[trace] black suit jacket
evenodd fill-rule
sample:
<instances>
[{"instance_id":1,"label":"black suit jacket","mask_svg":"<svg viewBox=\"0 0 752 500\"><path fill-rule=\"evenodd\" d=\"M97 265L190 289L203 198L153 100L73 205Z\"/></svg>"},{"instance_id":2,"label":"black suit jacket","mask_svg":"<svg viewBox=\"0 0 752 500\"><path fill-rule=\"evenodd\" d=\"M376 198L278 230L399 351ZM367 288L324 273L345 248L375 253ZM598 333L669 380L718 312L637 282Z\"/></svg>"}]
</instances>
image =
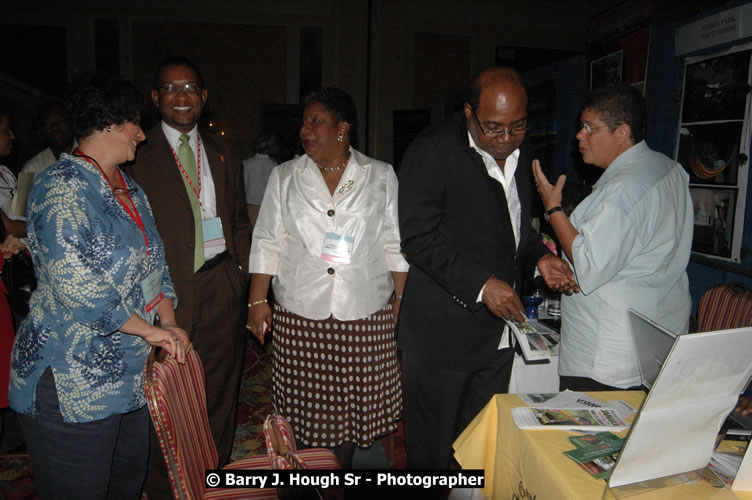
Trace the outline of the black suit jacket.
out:
<instances>
[{"instance_id":1,"label":"black suit jacket","mask_svg":"<svg viewBox=\"0 0 752 500\"><path fill-rule=\"evenodd\" d=\"M192 337L192 314L197 304L193 304L194 262L194 221L188 194L170 147L159 124L146 133L146 142L138 150L135 164L130 167L130 173L144 190L152 207L157 226L165 245L166 259L178 298L176 321ZM240 307L247 292L247 269L250 244L250 228L245 203L242 164L226 145L217 140L210 134L201 134L202 147L206 151L215 188L217 214L221 220L228 253L238 271L235 281L227 284L228 299Z\"/></svg>"},{"instance_id":2,"label":"black suit jacket","mask_svg":"<svg viewBox=\"0 0 752 500\"><path fill-rule=\"evenodd\" d=\"M397 339L401 349L425 361L452 369L472 371L485 367L494 355L504 326L503 320L493 316L477 298L482 286L492 275L518 288L524 271L531 272L534 265L547 251L538 233L530 227L532 187L531 160L526 148L522 148L515 176L521 207L521 230L519 247L515 249L513 230L503 187L489 175L480 155L469 146L465 117L459 113L422 132L407 149L400 171L399 212L402 249L411 265L400 311Z\"/></svg>"}]
</instances>

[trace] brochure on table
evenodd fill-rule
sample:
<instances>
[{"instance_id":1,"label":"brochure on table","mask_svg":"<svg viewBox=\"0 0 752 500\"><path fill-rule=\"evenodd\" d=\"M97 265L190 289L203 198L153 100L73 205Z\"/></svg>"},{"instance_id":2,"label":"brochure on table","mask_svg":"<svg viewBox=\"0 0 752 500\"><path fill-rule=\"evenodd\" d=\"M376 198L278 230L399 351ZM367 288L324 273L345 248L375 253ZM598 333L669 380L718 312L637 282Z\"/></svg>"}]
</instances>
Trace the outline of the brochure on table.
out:
<instances>
[{"instance_id":1,"label":"brochure on table","mask_svg":"<svg viewBox=\"0 0 752 500\"><path fill-rule=\"evenodd\" d=\"M730 411L735 407L738 395L745 387L752 375L752 327L678 336L633 425L609 480L609 487L615 487L703 468L707 465L713 452L717 434Z\"/></svg>"}]
</instances>

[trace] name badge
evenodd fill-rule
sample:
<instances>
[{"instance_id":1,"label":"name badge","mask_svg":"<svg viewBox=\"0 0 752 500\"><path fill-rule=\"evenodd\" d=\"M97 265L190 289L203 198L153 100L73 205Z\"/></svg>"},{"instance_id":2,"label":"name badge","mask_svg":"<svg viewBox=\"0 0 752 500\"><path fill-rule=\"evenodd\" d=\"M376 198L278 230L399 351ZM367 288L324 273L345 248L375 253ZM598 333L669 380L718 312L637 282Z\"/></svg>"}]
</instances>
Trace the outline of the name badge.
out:
<instances>
[{"instance_id":1,"label":"name badge","mask_svg":"<svg viewBox=\"0 0 752 500\"><path fill-rule=\"evenodd\" d=\"M164 296L164 295L161 289L161 275L155 268L140 284L146 305L146 312L149 312L157 306Z\"/></svg>"},{"instance_id":2,"label":"name badge","mask_svg":"<svg viewBox=\"0 0 752 500\"><path fill-rule=\"evenodd\" d=\"M351 261L352 252L354 243L354 237L338 233L326 232L323 249L321 254L321 258L328 261L340 263L349 264Z\"/></svg>"},{"instance_id":3,"label":"name badge","mask_svg":"<svg viewBox=\"0 0 752 500\"><path fill-rule=\"evenodd\" d=\"M204 248L219 246L225 244L225 239L223 234L223 230L221 220L219 217L212 217L207 219L202 219L202 227Z\"/></svg>"}]
</instances>

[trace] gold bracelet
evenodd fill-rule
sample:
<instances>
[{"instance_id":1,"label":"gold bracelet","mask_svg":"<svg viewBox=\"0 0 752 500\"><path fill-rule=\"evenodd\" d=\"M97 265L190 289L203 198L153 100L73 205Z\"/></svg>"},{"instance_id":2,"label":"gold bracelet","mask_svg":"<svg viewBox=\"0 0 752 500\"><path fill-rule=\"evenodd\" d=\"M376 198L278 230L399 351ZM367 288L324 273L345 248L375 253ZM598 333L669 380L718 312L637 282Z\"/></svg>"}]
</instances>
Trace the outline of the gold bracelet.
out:
<instances>
[{"instance_id":1,"label":"gold bracelet","mask_svg":"<svg viewBox=\"0 0 752 500\"><path fill-rule=\"evenodd\" d=\"M268 303L268 300L266 299L260 299L262 300L253 301L250 303L248 303L248 308L250 308L253 306L263 303Z\"/></svg>"}]
</instances>

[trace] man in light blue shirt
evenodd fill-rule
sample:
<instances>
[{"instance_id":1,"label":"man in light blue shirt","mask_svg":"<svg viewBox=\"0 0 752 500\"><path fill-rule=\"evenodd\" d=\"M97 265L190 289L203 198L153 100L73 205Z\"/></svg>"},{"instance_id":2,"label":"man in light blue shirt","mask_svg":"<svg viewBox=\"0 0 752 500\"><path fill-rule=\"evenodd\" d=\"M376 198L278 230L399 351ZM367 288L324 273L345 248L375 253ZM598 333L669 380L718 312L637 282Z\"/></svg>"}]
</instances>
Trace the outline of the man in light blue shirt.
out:
<instances>
[{"instance_id":1,"label":"man in light blue shirt","mask_svg":"<svg viewBox=\"0 0 752 500\"><path fill-rule=\"evenodd\" d=\"M613 84L594 90L586 100L581 117L582 127L576 135L584 162L605 169L590 195L581 202L568 218L561 209L561 192L565 179L562 175L554 187L549 183L536 160L533 165L536 182L549 220L574 271L582 293L562 297L562 338L560 350L560 389L585 390L608 390L628 388L642 384L629 330L627 311L632 307L676 334L687 333L691 306L686 269L690 254L693 226L693 206L688 187L688 175L680 164L649 148L644 141L646 120L644 98L633 87L623 84Z\"/></svg>"}]
</instances>

